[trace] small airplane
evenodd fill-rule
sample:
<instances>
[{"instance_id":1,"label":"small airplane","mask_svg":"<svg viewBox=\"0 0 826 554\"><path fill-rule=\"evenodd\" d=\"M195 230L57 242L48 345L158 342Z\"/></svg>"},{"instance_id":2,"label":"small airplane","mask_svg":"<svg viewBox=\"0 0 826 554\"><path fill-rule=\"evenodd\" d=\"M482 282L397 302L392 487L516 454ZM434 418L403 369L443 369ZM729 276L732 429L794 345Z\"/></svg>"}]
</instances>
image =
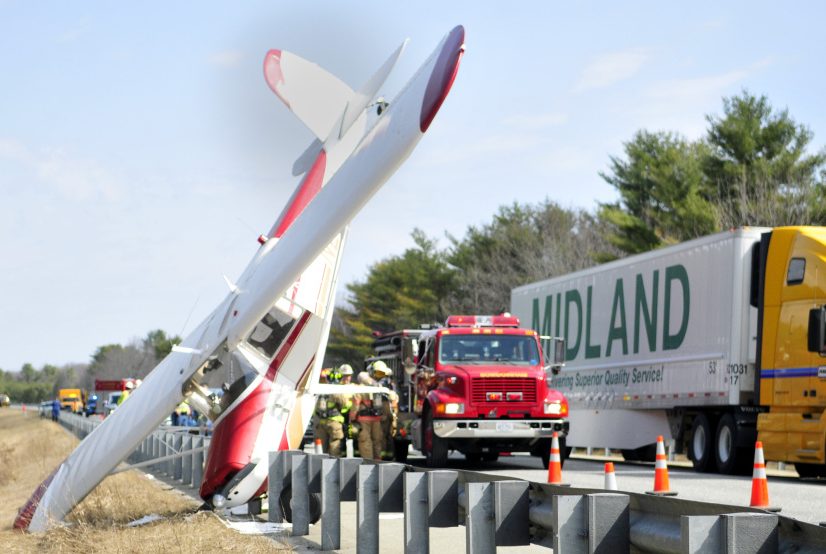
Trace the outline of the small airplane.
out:
<instances>
[{"instance_id":1,"label":"small airplane","mask_svg":"<svg viewBox=\"0 0 826 554\"><path fill-rule=\"evenodd\" d=\"M268 450L297 448L313 411L316 395L330 392L318 383L332 317L339 264L350 221L411 153L432 122L452 86L464 48L464 27L453 28L391 103L376 96L405 47L403 43L359 90L354 90L318 66L289 52L271 49L264 58L264 75L269 87L317 137L292 167L294 175L305 175L270 231L259 238L260 247L238 281L227 280L230 291L216 309L174 349L114 413L102 422L34 492L13 523L16 529L40 532L62 522L66 515L149 435L183 399L212 419L215 426L199 495L214 508L238 506L261 494L266 486ZM220 398L208 389L219 386L225 391Z\"/></svg>"}]
</instances>

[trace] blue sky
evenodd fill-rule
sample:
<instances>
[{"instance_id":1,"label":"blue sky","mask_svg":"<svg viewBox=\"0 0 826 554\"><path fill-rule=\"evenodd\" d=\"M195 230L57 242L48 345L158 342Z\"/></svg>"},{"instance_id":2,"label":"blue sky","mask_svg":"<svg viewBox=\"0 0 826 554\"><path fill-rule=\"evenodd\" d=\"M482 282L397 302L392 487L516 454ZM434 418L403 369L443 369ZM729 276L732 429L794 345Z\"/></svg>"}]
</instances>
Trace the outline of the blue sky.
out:
<instances>
[{"instance_id":1,"label":"blue sky","mask_svg":"<svg viewBox=\"0 0 826 554\"><path fill-rule=\"evenodd\" d=\"M0 369L17 370L23 364L86 362L97 345L126 342L155 328L185 335L209 312L227 291L222 275L237 277L255 250L257 234L268 230L297 182L290 172L292 163L313 137L266 88L260 66L269 48L289 49L323 66L357 88L406 36L412 40L383 93L391 99L453 25L465 24L467 49L453 91L415 153L354 221L342 266L342 284L364 278L371 263L409 248L412 228L419 227L445 244L445 231L461 237L468 225L484 224L501 204L552 199L567 207L595 208L596 202L614 200L615 192L598 175L638 129L673 130L693 139L704 135L706 114L721 112L721 98L745 90L766 96L815 133L814 148L822 148L826 139L822 26L826 10L821 3L694 2L690 8L654 2L242 2L32 2L0 0Z\"/></svg>"}]
</instances>

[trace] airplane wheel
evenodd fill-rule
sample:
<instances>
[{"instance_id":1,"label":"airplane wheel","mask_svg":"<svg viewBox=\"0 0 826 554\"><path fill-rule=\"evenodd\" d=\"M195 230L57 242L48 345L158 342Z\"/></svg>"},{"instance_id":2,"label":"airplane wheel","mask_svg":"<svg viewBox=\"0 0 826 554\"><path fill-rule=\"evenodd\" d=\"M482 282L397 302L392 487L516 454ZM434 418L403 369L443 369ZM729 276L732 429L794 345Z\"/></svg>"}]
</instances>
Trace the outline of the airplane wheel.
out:
<instances>
[{"instance_id":1,"label":"airplane wheel","mask_svg":"<svg viewBox=\"0 0 826 554\"><path fill-rule=\"evenodd\" d=\"M279 499L281 508L285 521L292 523L292 509L290 505L292 494L291 486L286 486L282 491ZM321 516L321 495L318 493L309 493L310 524L318 522Z\"/></svg>"}]
</instances>

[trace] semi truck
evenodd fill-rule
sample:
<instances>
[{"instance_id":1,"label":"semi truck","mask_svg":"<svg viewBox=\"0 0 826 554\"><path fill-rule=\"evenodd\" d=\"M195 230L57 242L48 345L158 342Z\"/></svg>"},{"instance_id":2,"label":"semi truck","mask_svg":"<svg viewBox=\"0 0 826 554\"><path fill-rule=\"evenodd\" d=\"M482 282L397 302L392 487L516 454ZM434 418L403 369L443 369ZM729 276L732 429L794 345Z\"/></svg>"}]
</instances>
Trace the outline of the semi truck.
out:
<instances>
[{"instance_id":1,"label":"semi truck","mask_svg":"<svg viewBox=\"0 0 826 554\"><path fill-rule=\"evenodd\" d=\"M566 340L566 366L552 381L569 399L571 427L568 446L619 448L627 459L653 459L653 436L671 436L677 452L687 452L696 470L745 474L753 461L755 440L762 440L766 460L792 462L801 476L826 476L826 305L826 227L742 228L716 234L512 289L512 313L531 322L532 328L546 336L555 332Z\"/></svg>"},{"instance_id":2,"label":"semi truck","mask_svg":"<svg viewBox=\"0 0 826 554\"><path fill-rule=\"evenodd\" d=\"M367 364L381 359L391 368L399 397L399 416L394 448L396 460L405 461L410 443L425 455L428 467L441 467L446 464L449 450L459 450L469 462L495 461L502 452L527 452L540 457L547 468L552 434L557 431L563 451L569 425L567 420L568 406L565 396L549 385L551 375L561 366L562 344L560 338L549 342L550 361L545 359L537 332L520 327L519 319L508 314L490 316L449 316L444 326L391 332L378 337L373 344L375 355L367 359Z\"/></svg>"}]
</instances>

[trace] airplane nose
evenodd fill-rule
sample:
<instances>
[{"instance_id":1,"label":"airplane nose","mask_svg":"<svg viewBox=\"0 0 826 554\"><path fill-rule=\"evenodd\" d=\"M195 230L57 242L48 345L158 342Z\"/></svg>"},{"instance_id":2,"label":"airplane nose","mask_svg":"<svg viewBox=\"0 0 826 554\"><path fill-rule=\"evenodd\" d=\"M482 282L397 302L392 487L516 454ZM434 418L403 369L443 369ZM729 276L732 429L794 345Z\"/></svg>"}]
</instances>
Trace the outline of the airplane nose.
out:
<instances>
[{"instance_id":1,"label":"airplane nose","mask_svg":"<svg viewBox=\"0 0 826 554\"><path fill-rule=\"evenodd\" d=\"M430 77L425 92L420 117L420 129L423 134L427 130L450 90L458 70L459 62L464 51L465 30L460 24L448 34Z\"/></svg>"}]
</instances>

